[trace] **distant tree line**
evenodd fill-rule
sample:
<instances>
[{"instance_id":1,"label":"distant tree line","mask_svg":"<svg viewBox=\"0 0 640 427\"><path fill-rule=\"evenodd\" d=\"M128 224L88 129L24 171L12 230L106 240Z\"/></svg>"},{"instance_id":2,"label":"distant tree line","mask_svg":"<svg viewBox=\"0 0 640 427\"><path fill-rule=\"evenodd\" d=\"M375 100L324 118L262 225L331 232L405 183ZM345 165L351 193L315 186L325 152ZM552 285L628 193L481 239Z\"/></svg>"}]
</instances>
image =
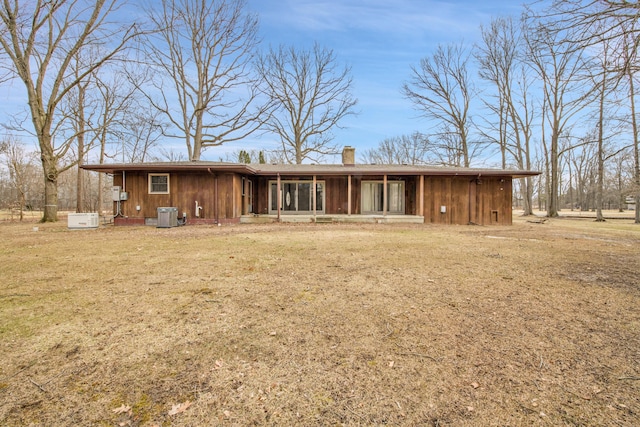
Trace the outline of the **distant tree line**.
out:
<instances>
[{"instance_id":1,"label":"distant tree line","mask_svg":"<svg viewBox=\"0 0 640 427\"><path fill-rule=\"evenodd\" d=\"M289 46L262 48L258 32L259 17L249 12L244 0L161 0L136 13L126 13L126 4L117 0L61 0L53 2L17 0L0 4L0 83L24 86L25 109L19 108L6 124L0 147L3 161L0 176L1 203L23 209L36 206L43 211L43 221L56 221L58 208L73 206L77 212L100 209L105 203L100 190L109 186L102 173L96 178L79 168L85 162L144 162L162 160L199 161L207 148L243 141L256 132L272 134L281 146L269 152L240 150L232 161L297 163L320 160L338 151L332 132L357 110L350 67L341 64L332 49L315 44L308 49ZM368 163L428 164L461 167L483 166L490 157L501 167L543 171L539 179L527 178L517 182L515 199L529 215L535 205L555 217L560 209L595 209L600 220L603 207L623 208L629 195L640 205L640 168L636 109L640 5L622 0L554 1L546 10L525 7L521 17L497 17L481 29L482 39L475 47L454 43L439 45L409 70L410 78L401 85L403 94L425 120L423 129L387 138L360 156ZM38 144L34 153L29 152L15 134L31 134ZM183 142L186 154L165 144L173 139ZM116 20L139 15L137 22Z\"/></svg>"}]
</instances>

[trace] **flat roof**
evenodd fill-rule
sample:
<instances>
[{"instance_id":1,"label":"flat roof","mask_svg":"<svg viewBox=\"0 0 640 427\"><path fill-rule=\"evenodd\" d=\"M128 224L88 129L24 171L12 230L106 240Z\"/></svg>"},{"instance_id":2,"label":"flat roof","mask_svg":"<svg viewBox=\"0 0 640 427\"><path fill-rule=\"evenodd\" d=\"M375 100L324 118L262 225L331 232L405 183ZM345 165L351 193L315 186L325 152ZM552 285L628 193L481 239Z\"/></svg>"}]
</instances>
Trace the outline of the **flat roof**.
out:
<instances>
[{"instance_id":1,"label":"flat roof","mask_svg":"<svg viewBox=\"0 0 640 427\"><path fill-rule=\"evenodd\" d=\"M195 171L215 173L225 172L261 176L278 176L319 175L413 175L448 176L509 176L516 178L539 175L541 172L520 170L508 170L484 168L464 168L421 165L396 165L360 164L350 165L334 164L330 165L308 164L250 164L219 162L196 161L194 162L162 162L142 163L96 164L81 165L82 169L113 174L130 171L155 172L184 172Z\"/></svg>"}]
</instances>

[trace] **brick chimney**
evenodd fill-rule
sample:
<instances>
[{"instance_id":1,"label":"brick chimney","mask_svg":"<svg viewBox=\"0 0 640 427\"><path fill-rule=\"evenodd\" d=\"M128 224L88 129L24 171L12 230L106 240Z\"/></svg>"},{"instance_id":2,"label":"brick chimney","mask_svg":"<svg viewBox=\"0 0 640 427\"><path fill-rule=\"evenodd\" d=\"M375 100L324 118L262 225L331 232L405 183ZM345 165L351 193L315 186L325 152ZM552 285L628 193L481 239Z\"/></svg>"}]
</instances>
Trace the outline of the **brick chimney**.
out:
<instances>
[{"instance_id":1,"label":"brick chimney","mask_svg":"<svg viewBox=\"0 0 640 427\"><path fill-rule=\"evenodd\" d=\"M346 146L343 148L342 155L342 162L344 166L351 166L355 165L355 148L354 148L350 146Z\"/></svg>"}]
</instances>

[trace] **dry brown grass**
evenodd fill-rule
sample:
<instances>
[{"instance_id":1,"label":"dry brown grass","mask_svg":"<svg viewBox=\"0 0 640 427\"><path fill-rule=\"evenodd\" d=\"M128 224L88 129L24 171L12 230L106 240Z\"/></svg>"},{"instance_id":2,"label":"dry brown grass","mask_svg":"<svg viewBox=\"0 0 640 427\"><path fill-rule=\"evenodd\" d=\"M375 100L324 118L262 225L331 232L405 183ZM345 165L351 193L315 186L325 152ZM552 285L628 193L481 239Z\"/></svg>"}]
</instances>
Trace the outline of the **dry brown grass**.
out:
<instances>
[{"instance_id":1,"label":"dry brown grass","mask_svg":"<svg viewBox=\"0 0 640 427\"><path fill-rule=\"evenodd\" d=\"M171 229L108 227L97 230L69 231L64 224L26 224L0 223L0 355L0 425L198 426L203 425L326 425L527 426L531 425L640 426L640 227L627 221L556 220L537 225L518 218L512 227L373 225L320 225L202 226Z\"/></svg>"}]
</instances>

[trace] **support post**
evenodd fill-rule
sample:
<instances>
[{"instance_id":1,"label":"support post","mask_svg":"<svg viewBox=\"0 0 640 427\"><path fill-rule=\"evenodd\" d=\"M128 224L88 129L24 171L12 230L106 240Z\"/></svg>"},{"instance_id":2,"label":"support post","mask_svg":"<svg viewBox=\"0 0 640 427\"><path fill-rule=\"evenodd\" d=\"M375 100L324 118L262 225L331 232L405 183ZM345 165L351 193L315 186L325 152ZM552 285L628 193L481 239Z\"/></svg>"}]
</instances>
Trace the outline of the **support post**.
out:
<instances>
[{"instance_id":1,"label":"support post","mask_svg":"<svg viewBox=\"0 0 640 427\"><path fill-rule=\"evenodd\" d=\"M317 186L316 175L313 175L313 185L312 192L313 192L312 196L313 210L314 222L316 222L317 198L316 200L317 192Z\"/></svg>"},{"instance_id":2,"label":"support post","mask_svg":"<svg viewBox=\"0 0 640 427\"><path fill-rule=\"evenodd\" d=\"M280 222L281 218L282 199L281 178L279 173L278 172L277 179L277 221Z\"/></svg>"},{"instance_id":3,"label":"support post","mask_svg":"<svg viewBox=\"0 0 640 427\"><path fill-rule=\"evenodd\" d=\"M387 189L387 176L385 173L383 180L383 216L386 216L387 212L387 196L388 198Z\"/></svg>"}]
</instances>

